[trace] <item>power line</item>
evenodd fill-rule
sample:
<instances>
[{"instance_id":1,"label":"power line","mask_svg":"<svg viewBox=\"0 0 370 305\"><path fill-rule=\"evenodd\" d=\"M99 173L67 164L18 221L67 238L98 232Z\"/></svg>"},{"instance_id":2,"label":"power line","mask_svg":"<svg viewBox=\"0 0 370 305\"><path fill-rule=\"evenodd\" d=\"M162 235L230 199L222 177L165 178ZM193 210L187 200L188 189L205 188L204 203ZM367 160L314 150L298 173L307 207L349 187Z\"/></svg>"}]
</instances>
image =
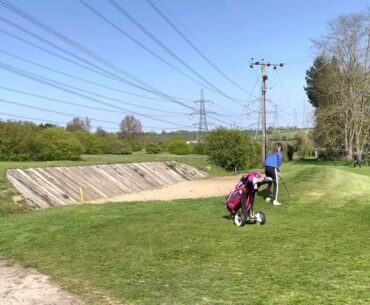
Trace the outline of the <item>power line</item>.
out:
<instances>
[{"instance_id":1,"label":"power line","mask_svg":"<svg viewBox=\"0 0 370 305\"><path fill-rule=\"evenodd\" d=\"M0 90L4 90L19 94L25 95L27 96L34 97L48 101L69 105L81 107L92 110L96 110L106 112L122 114L127 114L127 112L109 109L91 106L92 105L89 106L82 104L71 102L65 100L48 97L32 93L14 89L8 87L0 86ZM186 116L191 114L177 114L167 115L161 114L160 117L171 116ZM151 115L151 117L156 117L156 115Z\"/></svg>"},{"instance_id":2,"label":"power line","mask_svg":"<svg viewBox=\"0 0 370 305\"><path fill-rule=\"evenodd\" d=\"M129 113L134 114L140 117L145 117L154 120L166 123L172 125L182 127L191 127L188 125L183 125L179 124L159 118L130 110L108 103L92 97L87 96L78 92L66 88L60 87L62 86L72 88L79 91L85 92L92 95L99 96L101 95L93 93L89 91L81 89L47 78L35 74L15 67L10 66L0 62L0 68L5 70L47 85L58 89L94 102L108 106L118 110L125 111ZM229 124L229 122L213 117L213 119L224 124Z\"/></svg>"},{"instance_id":3,"label":"power line","mask_svg":"<svg viewBox=\"0 0 370 305\"><path fill-rule=\"evenodd\" d=\"M59 121L33 117L20 115L12 114L8 113L0 112L0 115L6 116L8 121L9 120L14 121L17 121L13 119L9 119L9 117L13 117L19 119L25 120L33 122L34 121L51 123L57 125L65 125L69 122L63 122ZM105 130L109 130L116 131L117 129L118 128L114 128L103 126L90 125L92 126L90 127L97 128L99 127L104 129ZM179 129L177 128L171 128L165 127L167 128L159 127L151 127L147 126L149 127L143 127L143 129L159 129L157 130L164 129ZM0 117L0 121L2 120Z\"/></svg>"},{"instance_id":4,"label":"power line","mask_svg":"<svg viewBox=\"0 0 370 305\"><path fill-rule=\"evenodd\" d=\"M159 90L148 84L126 71L118 67L109 61L101 57L92 51L62 34L57 31L51 27L42 22L36 18L28 14L5 0L0 0L0 4L14 13L25 19L50 34L82 52L90 57L120 74L125 76L131 79L136 82L136 83L123 78L116 75L68 51L55 45L36 35L31 33L32 36L36 36L43 41L84 62L108 74L125 83L135 87L152 93L156 95L179 104L190 109L195 110L191 107L183 103L172 98ZM6 22L18 28L20 28L24 31L30 33L30 32L7 20ZM1 20L5 18L0 17ZM135 84L137 83L138 83L142 86Z\"/></svg>"},{"instance_id":5,"label":"power line","mask_svg":"<svg viewBox=\"0 0 370 305\"><path fill-rule=\"evenodd\" d=\"M100 100L77 92L72 90L61 87L60 85L68 87L73 87L68 85L31 73L24 70L13 67L0 62L0 68L5 70L22 76L36 81L58 89L64 91L91 101L111 107L119 110L126 111L135 115L148 118L154 120L167 123L173 125L184 127L188 127L187 126L161 119L153 118L151 116L129 110Z\"/></svg>"},{"instance_id":6,"label":"power line","mask_svg":"<svg viewBox=\"0 0 370 305\"><path fill-rule=\"evenodd\" d=\"M69 122L64 122L53 120L46 119L42 118L38 118L27 116L12 114L8 113L0 112L0 115L3 115L7 117L11 117L18 118L24 120L34 121L45 122L51 123L57 125L65 125ZM110 130L115 131L117 130L117 128L113 128L99 125L100 126L95 125L91 125L91 127L96 128L100 127L106 130ZM151 127L149 126L145 127L145 126L142 128L147 130L150 129L177 129L179 128L175 128L167 127L166 128L160 127ZM6 119L8 120L15 121L8 118ZM0 121L2 120L0 117Z\"/></svg>"},{"instance_id":7,"label":"power line","mask_svg":"<svg viewBox=\"0 0 370 305\"><path fill-rule=\"evenodd\" d=\"M210 114L208 114L208 119L210 118L218 122L226 125L230 125L232 124L231 121L228 122L221 119L216 118Z\"/></svg>"},{"instance_id":8,"label":"power line","mask_svg":"<svg viewBox=\"0 0 370 305\"><path fill-rule=\"evenodd\" d=\"M18 115L6 113L0 112L0 115L4 115L8 117L13 117L27 120L34 121L38 121L52 123L58 125L58 124L63 125L67 124L65 122L55 121L56 120L42 119L33 117ZM94 125L93 127L95 127Z\"/></svg>"},{"instance_id":9,"label":"power line","mask_svg":"<svg viewBox=\"0 0 370 305\"><path fill-rule=\"evenodd\" d=\"M270 82L273 83L273 84L269 86L271 94L272 94L275 96L275 100L277 100L277 104L281 105L283 104L281 96L278 93L275 88L275 83L277 87L277 85L276 81L271 78L270 77ZM291 116L293 115L284 110L285 109L288 107L279 107L279 114L282 114L289 118L293 117ZM280 124L283 123L285 123L288 127L290 124L286 119L282 119L281 117ZM290 104L289 100L288 101L287 99L288 105L291 109L292 107ZM276 105L276 103L274 103L271 101L274 106Z\"/></svg>"},{"instance_id":10,"label":"power line","mask_svg":"<svg viewBox=\"0 0 370 305\"><path fill-rule=\"evenodd\" d=\"M280 85L281 87L282 88L287 100L288 100L289 104L292 105L291 101L288 95L284 85L283 84L278 72L276 71L275 71Z\"/></svg>"},{"instance_id":11,"label":"power line","mask_svg":"<svg viewBox=\"0 0 370 305\"><path fill-rule=\"evenodd\" d=\"M174 25L157 6L150 0L146 0L151 7L170 25L172 29L176 31L196 52L198 54L206 61L220 74L235 86L241 90L245 93L253 97L255 97L255 96L247 91L238 84L227 75L219 68L205 55L180 31L176 25Z\"/></svg>"},{"instance_id":12,"label":"power line","mask_svg":"<svg viewBox=\"0 0 370 305\"><path fill-rule=\"evenodd\" d=\"M22 107L32 109L39 110L60 115L72 117L76 117L76 115L74 114L58 111L45 108L36 106L29 105L22 103L5 99L1 99L0 97L0 102L19 106ZM110 124L117 125L120 123L111 121L103 120L98 119L89 117L92 121L100 122Z\"/></svg>"},{"instance_id":13,"label":"power line","mask_svg":"<svg viewBox=\"0 0 370 305\"><path fill-rule=\"evenodd\" d=\"M314 57L315 56L313 56L307 55L309 56L304 56L296 57L281 59L276 59L272 61L279 62L284 62L284 63L293 61L297 61L310 59Z\"/></svg>"},{"instance_id":14,"label":"power line","mask_svg":"<svg viewBox=\"0 0 370 305\"><path fill-rule=\"evenodd\" d=\"M120 5L115 1L113 0L108 0L119 12L127 18L134 24L150 38L168 53L179 62L194 74L208 85L211 87L219 94L240 105L238 101L235 99L229 96L206 79L199 73L189 65L171 50L162 42L142 25L132 16ZM84 0L79 0L82 1Z\"/></svg>"},{"instance_id":15,"label":"power line","mask_svg":"<svg viewBox=\"0 0 370 305\"><path fill-rule=\"evenodd\" d=\"M37 35L36 35L6 19L1 17L1 20L13 26L43 42L50 45L55 48L101 71L107 76L108 75L112 78L156 95L184 106L192 110L193 108L174 99L170 96L161 92L153 87L140 80L134 76L111 63L85 47L62 34L11 4L4 0L0 0L0 4L7 8L16 14L45 31L57 38L61 40L90 57L113 70L130 78L142 84L147 87L143 87L133 83L94 64L89 61L58 46ZM32 76L29 72L24 73L18 69L2 64L2 68L16 74L24 76L66 92L103 104L113 107L112 105L101 101L59 86L55 85L55 81L45 81L45 78ZM117 109L128 111L127 110L120 107L114 106ZM149 116L141 114L136 115L147 117L153 119ZM172 122L165 121L166 123L178 125ZM221 122L225 123L223 120L215 119ZM156 119L160 122L165 120ZM130 112L136 114L132 111L129 111Z\"/></svg>"},{"instance_id":16,"label":"power line","mask_svg":"<svg viewBox=\"0 0 370 305\"><path fill-rule=\"evenodd\" d=\"M37 63L26 59L22 57L17 56L0 49L0 52L9 56L28 63L59 74L87 83L92 84L99 87L110 89L115 89L110 87L91 81L57 70ZM68 86L71 88L94 95L100 97L110 100L140 108L145 109L151 110L159 112L166 113L178 114L178 112L172 112L160 109L158 109L141 105L139 105L118 99L97 94L81 89L72 86ZM69 85L65 85L63 86L67 86Z\"/></svg>"},{"instance_id":17,"label":"power line","mask_svg":"<svg viewBox=\"0 0 370 305\"><path fill-rule=\"evenodd\" d=\"M0 32L12 38L22 42L42 51L49 54L61 59L88 70L105 77L117 81L121 81L117 77L113 77L110 75L94 69L88 66L83 65L78 62L61 55L39 46L27 40L9 32L2 29L0 29ZM129 95L138 97L151 100L168 101L162 98L157 98L138 94L115 88L104 86L109 89L115 91ZM193 101L192 99L188 99L179 97L170 96L172 99L188 101ZM42 38L35 35L32 33L27 31L26 33L36 38ZM54 47L60 49L58 46L51 44ZM4 22L4 20L0 15L0 20ZM23 29L21 28L17 26L18 29ZM16 24L10 24L14 26ZM8 19L6 22L8 23Z\"/></svg>"},{"instance_id":18,"label":"power line","mask_svg":"<svg viewBox=\"0 0 370 305\"><path fill-rule=\"evenodd\" d=\"M83 0L79 0L85 7L103 20L108 24L114 28L120 33L135 43L146 51L150 54L170 67L182 75L188 78L196 83L201 86L206 86L205 84L200 82L186 73L181 70L147 47L131 35L125 31L120 27L111 21L102 14L96 10L91 6ZM212 89L207 86L211 91Z\"/></svg>"},{"instance_id":19,"label":"power line","mask_svg":"<svg viewBox=\"0 0 370 305\"><path fill-rule=\"evenodd\" d=\"M116 99L101 95L96 93L63 83L43 77L39 75L23 70L10 66L7 67L10 69L5 69L28 78L42 83L72 94L92 100L91 98L74 91L69 90L59 86L59 85L92 95L94 96L101 97L115 101L126 103ZM88 106L63 100L51 98L47 98L43 96L33 94L18 90L13 89L6 87L0 86L0 89L3 89L17 93L26 94L26 95L66 104L88 108L101 111L105 111L119 113L127 113L122 111L116 111L98 107ZM158 119L155 118L158 116L151 114L150 116L135 112L103 102L93 99L93 101L102 104L107 105L116 109L122 109L128 112L135 114L139 116L144 116L152 119L157 120L168 123L170 122ZM172 117L176 116L191 115L189 114L181 113L165 111L166 110L160 110L148 107L141 107L147 109L158 111L166 113L171 113L174 115L164 115L162 114L158 117ZM224 124L229 125L230 123L220 119L210 116L215 120ZM213 113L219 116L224 116L223 114ZM188 127L190 126L184 125L179 125L184 127ZM5 68L0 63L0 68ZM172 124L177 124L171 122Z\"/></svg>"}]
</instances>

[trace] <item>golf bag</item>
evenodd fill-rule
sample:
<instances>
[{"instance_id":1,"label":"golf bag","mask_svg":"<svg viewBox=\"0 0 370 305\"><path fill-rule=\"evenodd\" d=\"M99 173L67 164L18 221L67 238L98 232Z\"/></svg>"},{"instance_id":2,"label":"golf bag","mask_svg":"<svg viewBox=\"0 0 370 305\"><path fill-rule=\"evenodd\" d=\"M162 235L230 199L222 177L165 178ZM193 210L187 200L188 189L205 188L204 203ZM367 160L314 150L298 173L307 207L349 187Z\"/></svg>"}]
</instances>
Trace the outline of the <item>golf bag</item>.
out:
<instances>
[{"instance_id":1,"label":"golf bag","mask_svg":"<svg viewBox=\"0 0 370 305\"><path fill-rule=\"evenodd\" d=\"M245 222L249 221L254 223L265 224L265 216L262 212L258 212L255 216L253 212L253 208L254 198L256 193L261 185L268 182L272 178L267 177L259 172L249 172L243 176L226 198L225 203L227 210L231 213L231 217L237 226L244 225Z\"/></svg>"}]
</instances>

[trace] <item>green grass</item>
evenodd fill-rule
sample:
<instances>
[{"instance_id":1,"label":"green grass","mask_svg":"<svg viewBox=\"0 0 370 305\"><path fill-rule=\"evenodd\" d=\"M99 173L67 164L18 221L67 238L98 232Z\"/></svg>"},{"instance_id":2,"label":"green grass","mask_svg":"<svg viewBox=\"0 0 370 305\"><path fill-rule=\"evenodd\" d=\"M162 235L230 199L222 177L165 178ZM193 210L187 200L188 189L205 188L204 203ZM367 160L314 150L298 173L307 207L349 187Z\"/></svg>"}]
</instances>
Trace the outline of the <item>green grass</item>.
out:
<instances>
[{"instance_id":1,"label":"green grass","mask_svg":"<svg viewBox=\"0 0 370 305\"><path fill-rule=\"evenodd\" d=\"M0 218L0 256L33 267L50 276L65 289L79 295L90 304L125 304L153 305L158 304L244 304L370 304L370 168L356 169L339 166L322 166L298 163L283 164L284 180L293 196L289 199L282 187L281 192L282 207L274 207L263 202L263 189L256 198L256 209L265 211L268 220L264 226L250 225L239 228L226 219L227 213L223 203L224 198L216 198L160 202L74 206L51 209L18 215L7 215Z\"/></svg>"},{"instance_id":2,"label":"green grass","mask_svg":"<svg viewBox=\"0 0 370 305\"><path fill-rule=\"evenodd\" d=\"M103 164L126 163L140 162L161 161L176 161L194 166L207 172L211 176L232 174L234 173L227 172L223 169L213 165L210 165L206 155L175 155L166 153L160 154L147 154L144 152L136 152L130 155L85 155L81 156L81 160L75 161L59 161L37 162L0 162L0 215L11 213L21 213L31 210L24 200L17 200L18 192L6 178L6 170L13 168L25 168L59 166L73 166L88 165Z\"/></svg>"}]
</instances>

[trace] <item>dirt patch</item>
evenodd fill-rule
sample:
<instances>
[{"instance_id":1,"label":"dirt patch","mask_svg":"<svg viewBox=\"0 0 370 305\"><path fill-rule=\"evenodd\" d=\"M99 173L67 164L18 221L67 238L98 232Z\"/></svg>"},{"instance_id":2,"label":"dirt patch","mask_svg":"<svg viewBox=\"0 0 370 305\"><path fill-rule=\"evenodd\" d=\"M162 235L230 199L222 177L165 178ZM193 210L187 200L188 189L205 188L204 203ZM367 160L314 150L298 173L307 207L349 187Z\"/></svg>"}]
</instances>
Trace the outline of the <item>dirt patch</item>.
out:
<instances>
[{"instance_id":1,"label":"dirt patch","mask_svg":"<svg viewBox=\"0 0 370 305\"><path fill-rule=\"evenodd\" d=\"M22 202L24 198L22 197L24 196L19 195L16 195L12 196L12 199L15 204L18 204Z\"/></svg>"},{"instance_id":2,"label":"dirt patch","mask_svg":"<svg viewBox=\"0 0 370 305\"><path fill-rule=\"evenodd\" d=\"M236 176L232 176L216 177L207 179L188 181L178 183L157 189L139 192L116 197L108 199L93 201L90 203L118 202L135 201L165 200L185 199L192 198L201 198L221 196L226 196L233 188L241 176L240 174Z\"/></svg>"},{"instance_id":3,"label":"dirt patch","mask_svg":"<svg viewBox=\"0 0 370 305\"><path fill-rule=\"evenodd\" d=\"M0 304L13 305L82 305L83 303L75 297L63 291L56 285L50 282L47 276L40 274L36 270L28 268L27 269L19 265L10 266L4 261L0 261Z\"/></svg>"}]
</instances>

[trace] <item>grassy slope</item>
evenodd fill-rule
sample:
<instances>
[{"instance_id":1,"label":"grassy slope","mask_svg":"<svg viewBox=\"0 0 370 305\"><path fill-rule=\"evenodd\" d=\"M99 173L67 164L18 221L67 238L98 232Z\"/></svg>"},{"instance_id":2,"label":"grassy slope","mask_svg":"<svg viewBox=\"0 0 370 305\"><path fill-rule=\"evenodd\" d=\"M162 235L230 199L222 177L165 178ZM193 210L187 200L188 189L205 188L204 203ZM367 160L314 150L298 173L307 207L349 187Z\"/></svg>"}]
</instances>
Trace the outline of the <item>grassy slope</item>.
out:
<instances>
[{"instance_id":1,"label":"grassy slope","mask_svg":"<svg viewBox=\"0 0 370 305\"><path fill-rule=\"evenodd\" d=\"M22 215L8 215L1 218L0 227L0 256L18 261L48 274L65 288L82 296L91 304L108 304L108 299L124 304L354 304L370 304L370 205L369 201L370 183L370 168L352 170L348 168L294 164L284 164L285 182L294 196L289 199L283 188L280 195L284 205L280 207L272 207L263 202L262 191L256 199L257 209L262 209L267 215L267 224L263 226L252 225L239 228L223 217L227 215L222 198L145 203L111 204L96 206L75 206L45 210Z\"/></svg>"}]
</instances>

